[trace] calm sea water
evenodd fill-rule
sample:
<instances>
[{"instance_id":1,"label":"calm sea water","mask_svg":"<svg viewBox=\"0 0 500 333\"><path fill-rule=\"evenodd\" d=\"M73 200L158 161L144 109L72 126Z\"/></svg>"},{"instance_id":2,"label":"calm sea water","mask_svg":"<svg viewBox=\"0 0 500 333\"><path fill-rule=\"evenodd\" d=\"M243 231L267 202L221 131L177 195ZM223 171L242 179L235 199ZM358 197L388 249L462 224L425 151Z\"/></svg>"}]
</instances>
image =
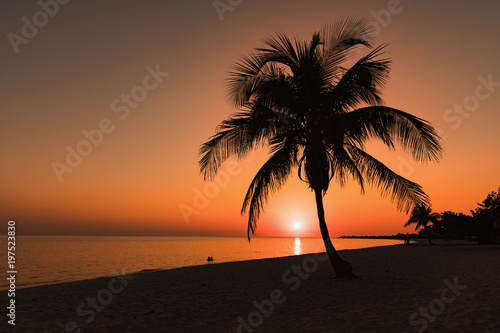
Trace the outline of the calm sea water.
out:
<instances>
[{"instance_id":1,"label":"calm sea water","mask_svg":"<svg viewBox=\"0 0 500 333\"><path fill-rule=\"evenodd\" d=\"M255 238L249 243L245 237L136 237L74 236L16 236L16 267L18 272L16 284L17 288L87 279L113 275L113 271L131 273L148 269L166 269L207 264L207 256L213 256L215 263L287 256L321 252L325 251L321 238ZM334 244L338 250L345 249L354 249L397 244L402 242L397 240L357 239L333 239ZM0 260L3 272L7 272L6 237L0 237ZM0 290L6 289L7 282L4 277L0 282Z\"/></svg>"}]
</instances>

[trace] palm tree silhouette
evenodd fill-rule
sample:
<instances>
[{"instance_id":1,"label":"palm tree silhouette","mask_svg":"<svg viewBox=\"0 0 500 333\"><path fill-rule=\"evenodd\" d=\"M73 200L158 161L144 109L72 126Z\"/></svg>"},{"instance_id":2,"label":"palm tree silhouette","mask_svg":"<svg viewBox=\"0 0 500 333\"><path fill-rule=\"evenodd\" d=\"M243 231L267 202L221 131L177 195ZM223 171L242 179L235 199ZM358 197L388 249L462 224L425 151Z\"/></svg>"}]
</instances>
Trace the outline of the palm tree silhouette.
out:
<instances>
[{"instance_id":1,"label":"palm tree silhouette","mask_svg":"<svg viewBox=\"0 0 500 333\"><path fill-rule=\"evenodd\" d=\"M435 224L438 220L441 214L433 212L430 206L420 205L416 205L413 209L408 220L404 226L405 227L412 225L410 224L415 224L415 230L422 228L427 234L429 244L433 245L431 238L431 229L430 231L427 224L431 223Z\"/></svg>"},{"instance_id":2,"label":"palm tree silhouette","mask_svg":"<svg viewBox=\"0 0 500 333\"><path fill-rule=\"evenodd\" d=\"M265 47L255 49L235 65L228 82L228 97L235 107L240 109L217 127L216 134L200 147L200 169L205 179L214 179L222 163L232 154L240 158L266 143L271 155L253 179L245 197L241 213L249 212L247 235L255 234L258 218L270 195L283 186L293 170L298 169L298 177L306 182L315 195L320 228L325 247L337 277L353 276L352 266L338 255L331 241L324 215L323 199L333 178L343 187L350 177L357 181L363 193L365 181L378 187L384 195L390 195L397 208L408 212L411 206L429 203L428 197L419 185L398 175L363 149L368 139L379 139L392 150L398 144L417 161L439 160L442 153L438 135L429 123L408 113L382 105L381 89L388 79L390 59L380 59L384 45L374 49L348 69L341 66L361 47L373 48L370 43L373 33L368 22L360 19L344 19L313 34L311 41L292 40L282 33L264 40Z\"/></svg>"}]
</instances>

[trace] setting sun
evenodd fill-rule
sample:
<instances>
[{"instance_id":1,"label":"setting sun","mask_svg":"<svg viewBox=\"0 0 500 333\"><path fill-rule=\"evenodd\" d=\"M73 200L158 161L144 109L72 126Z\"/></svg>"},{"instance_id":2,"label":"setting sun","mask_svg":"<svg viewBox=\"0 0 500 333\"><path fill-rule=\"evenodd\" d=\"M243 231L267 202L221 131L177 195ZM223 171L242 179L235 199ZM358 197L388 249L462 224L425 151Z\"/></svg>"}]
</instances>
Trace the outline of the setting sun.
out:
<instances>
[{"instance_id":1,"label":"setting sun","mask_svg":"<svg viewBox=\"0 0 500 333\"><path fill-rule=\"evenodd\" d=\"M0 7L0 30L3 34L0 67L0 239L2 332L271 332L500 332L500 171L500 42L500 1L414 1L410 0L298 1L233 0L143 1L3 0Z\"/></svg>"}]
</instances>

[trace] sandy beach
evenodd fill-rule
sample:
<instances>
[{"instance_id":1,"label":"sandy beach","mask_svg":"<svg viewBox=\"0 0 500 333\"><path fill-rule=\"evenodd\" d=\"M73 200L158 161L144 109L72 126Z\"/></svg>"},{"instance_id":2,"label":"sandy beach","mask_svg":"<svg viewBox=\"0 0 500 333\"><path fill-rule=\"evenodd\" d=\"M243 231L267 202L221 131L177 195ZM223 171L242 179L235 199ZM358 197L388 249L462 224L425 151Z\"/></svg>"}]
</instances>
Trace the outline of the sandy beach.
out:
<instances>
[{"instance_id":1,"label":"sandy beach","mask_svg":"<svg viewBox=\"0 0 500 333\"><path fill-rule=\"evenodd\" d=\"M7 324L3 310L1 331L24 332L399 332L500 332L500 246L459 245L442 242L437 245L389 246L366 249L341 251L341 255L351 263L360 279L352 280L332 279L333 271L324 254L306 255L218 264L213 264L162 271L142 272L127 276L107 277L90 280L20 289L16 291L16 327ZM125 268L120 273L128 273Z\"/></svg>"}]
</instances>

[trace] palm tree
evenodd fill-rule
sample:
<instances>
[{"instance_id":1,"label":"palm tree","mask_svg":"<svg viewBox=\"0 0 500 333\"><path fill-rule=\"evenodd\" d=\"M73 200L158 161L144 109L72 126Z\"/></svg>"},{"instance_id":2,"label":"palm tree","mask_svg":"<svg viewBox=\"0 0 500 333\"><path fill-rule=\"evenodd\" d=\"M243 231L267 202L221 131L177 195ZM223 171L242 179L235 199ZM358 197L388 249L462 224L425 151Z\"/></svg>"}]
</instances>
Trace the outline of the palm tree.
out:
<instances>
[{"instance_id":1,"label":"palm tree","mask_svg":"<svg viewBox=\"0 0 500 333\"><path fill-rule=\"evenodd\" d=\"M422 227L427 235L429 244L433 245L431 238L431 231L429 227L429 223L436 224L441 214L433 212L430 206L422 205L416 205L413 209L408 220L404 226L405 227L409 226L415 223L415 231Z\"/></svg>"},{"instance_id":2,"label":"palm tree","mask_svg":"<svg viewBox=\"0 0 500 333\"><path fill-rule=\"evenodd\" d=\"M310 42L292 39L281 33L264 40L265 47L254 50L235 65L228 82L228 98L239 111L217 126L216 134L200 147L200 169L205 179L214 179L222 163L231 155L241 158L254 149L267 144L271 155L252 181L245 197L241 213L249 212L247 232L248 238L255 233L258 218L270 195L283 186L293 170L298 169L298 175L315 194L320 229L327 253L337 277L352 276L352 266L338 255L331 241L325 219L323 199L333 178L342 186L352 177L360 186L363 193L365 182L378 186L383 195L389 195L398 208L408 212L411 207L428 203L428 198L419 185L398 175L364 150L365 142L372 138L380 140L392 150L396 142L417 161L439 160L441 153L438 135L429 123L408 113L382 105L381 89L388 79L390 60L381 57L384 46L376 47L347 70L341 66L359 47L372 48L370 41L373 33L368 22L360 19L345 19L313 34Z\"/></svg>"}]
</instances>

